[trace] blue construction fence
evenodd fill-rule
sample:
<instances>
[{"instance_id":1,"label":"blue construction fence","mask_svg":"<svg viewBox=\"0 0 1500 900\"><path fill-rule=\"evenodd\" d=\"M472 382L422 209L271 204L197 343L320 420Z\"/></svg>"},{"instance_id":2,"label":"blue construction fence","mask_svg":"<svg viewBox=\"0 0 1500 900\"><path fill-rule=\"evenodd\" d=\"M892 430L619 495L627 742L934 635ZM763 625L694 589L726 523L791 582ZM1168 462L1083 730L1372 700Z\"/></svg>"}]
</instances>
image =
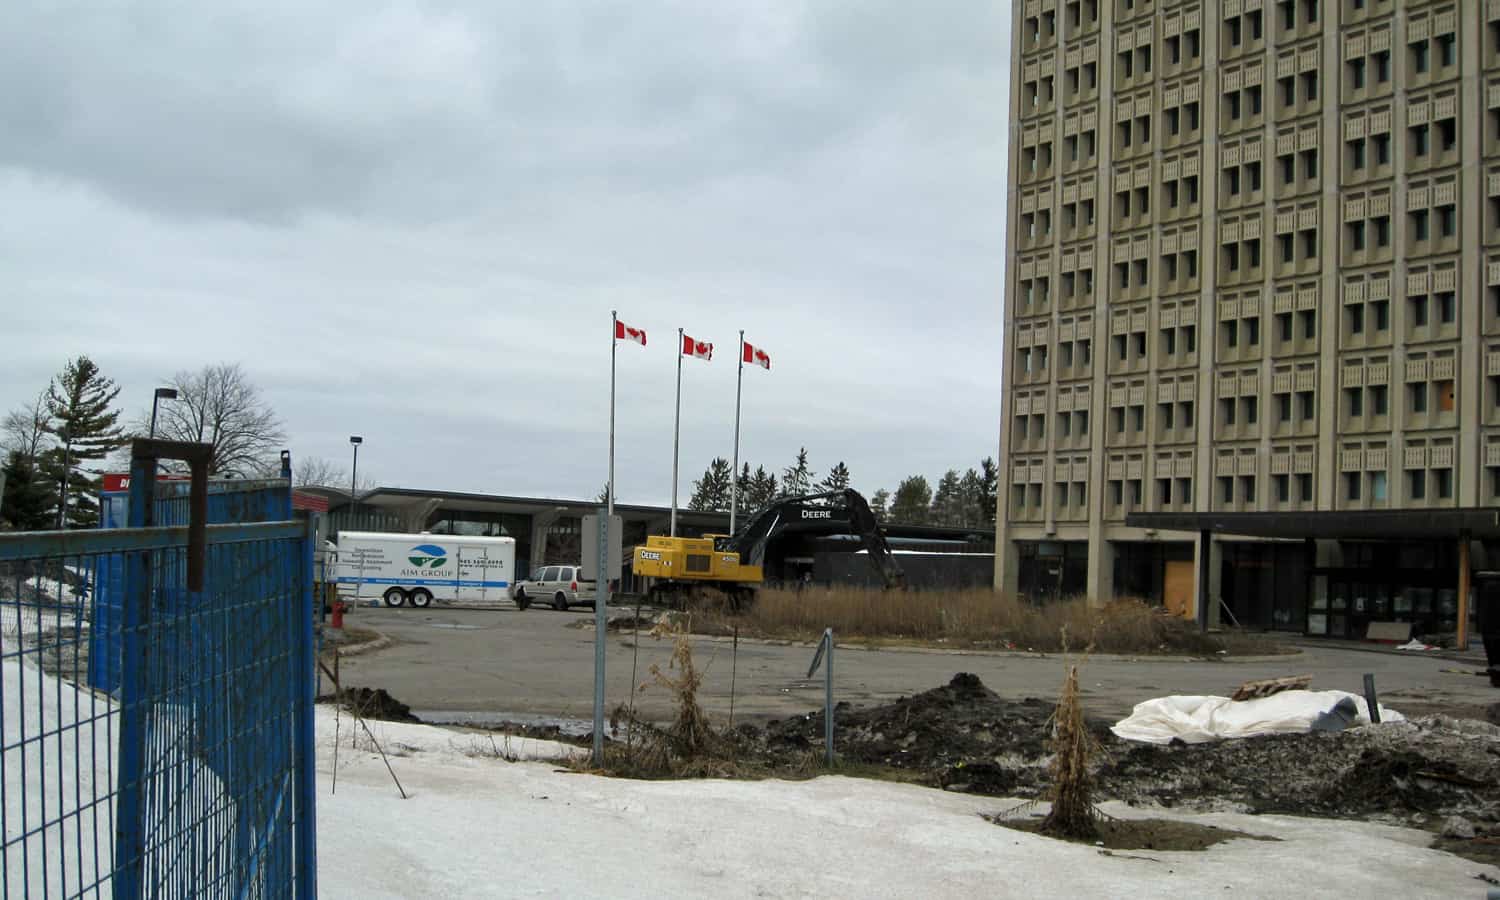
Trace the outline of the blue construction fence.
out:
<instances>
[{"instance_id":1,"label":"blue construction fence","mask_svg":"<svg viewBox=\"0 0 1500 900\"><path fill-rule=\"evenodd\" d=\"M97 689L112 692L118 690L120 674L119 647L110 643L118 639L125 585L123 557L100 558L93 580L97 590L92 607L95 626L91 633L89 685ZM207 510L209 524L243 524L293 520L290 471L283 471L283 478L263 480L210 479ZM190 482L180 480L164 481L158 480L154 488L155 524L163 526L186 526L190 520ZM129 490L100 492L100 526L103 530L129 527Z\"/></svg>"},{"instance_id":2,"label":"blue construction fence","mask_svg":"<svg viewBox=\"0 0 1500 900\"><path fill-rule=\"evenodd\" d=\"M208 507L216 517L255 520L210 524L195 535L189 524L188 485L159 485L134 477L124 520L90 532L0 533L0 829L4 836L0 892L4 897L313 897L316 889L313 712L312 522L291 519L289 482L215 484Z\"/></svg>"}]
</instances>

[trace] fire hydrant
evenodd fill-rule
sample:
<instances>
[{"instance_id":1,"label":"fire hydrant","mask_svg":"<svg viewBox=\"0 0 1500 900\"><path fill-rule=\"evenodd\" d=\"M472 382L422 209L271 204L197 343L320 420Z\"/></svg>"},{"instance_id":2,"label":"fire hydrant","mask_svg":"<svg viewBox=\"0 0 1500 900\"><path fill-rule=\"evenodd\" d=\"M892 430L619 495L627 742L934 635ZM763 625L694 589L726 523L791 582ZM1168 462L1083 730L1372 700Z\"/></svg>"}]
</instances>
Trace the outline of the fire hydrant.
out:
<instances>
[{"instance_id":1,"label":"fire hydrant","mask_svg":"<svg viewBox=\"0 0 1500 900\"><path fill-rule=\"evenodd\" d=\"M343 628L343 619L346 606L342 600L335 600L331 606L331 629L340 630Z\"/></svg>"}]
</instances>

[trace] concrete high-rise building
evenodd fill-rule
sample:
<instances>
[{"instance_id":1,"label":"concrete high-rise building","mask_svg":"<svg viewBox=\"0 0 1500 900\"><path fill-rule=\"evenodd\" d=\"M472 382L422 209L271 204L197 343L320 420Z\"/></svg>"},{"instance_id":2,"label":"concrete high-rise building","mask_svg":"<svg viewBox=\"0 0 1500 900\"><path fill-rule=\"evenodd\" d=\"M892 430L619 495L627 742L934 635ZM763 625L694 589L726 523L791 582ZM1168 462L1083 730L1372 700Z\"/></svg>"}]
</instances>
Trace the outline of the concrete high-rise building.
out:
<instances>
[{"instance_id":1,"label":"concrete high-rise building","mask_svg":"<svg viewBox=\"0 0 1500 900\"><path fill-rule=\"evenodd\" d=\"M1140 596L1190 608L1203 579L1214 609L1265 626L1360 637L1367 621L1392 619L1445 628L1453 619L1451 544L1214 538L1201 560L1197 533L1130 527L1130 513L1278 513L1292 522L1347 510L1475 510L1500 504L1500 1L1483 0L1018 0L1014 4L1000 500L995 579L999 589L1036 595Z\"/></svg>"}]
</instances>

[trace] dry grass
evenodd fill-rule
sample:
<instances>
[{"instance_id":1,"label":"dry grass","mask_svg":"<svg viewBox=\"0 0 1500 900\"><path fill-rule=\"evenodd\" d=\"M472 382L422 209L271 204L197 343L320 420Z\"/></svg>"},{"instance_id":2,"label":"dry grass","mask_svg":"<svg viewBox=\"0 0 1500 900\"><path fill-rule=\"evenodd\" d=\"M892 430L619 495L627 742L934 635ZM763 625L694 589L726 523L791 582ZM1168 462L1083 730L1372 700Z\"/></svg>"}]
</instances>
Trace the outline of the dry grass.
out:
<instances>
[{"instance_id":1,"label":"dry grass","mask_svg":"<svg viewBox=\"0 0 1500 900\"><path fill-rule=\"evenodd\" d=\"M1194 624L1136 600L1120 600L1103 607L1092 607L1082 598L1038 606L985 589L904 592L859 588L795 590L765 589L749 609L736 615L725 610L699 612L703 630L721 634L738 625L742 633L768 638L812 640L829 626L842 641L905 642L978 649L1010 648L1043 652L1061 652L1064 633L1070 636L1075 649L1086 646L1103 653L1181 653L1213 655L1226 646L1220 639L1200 633Z\"/></svg>"}]
</instances>

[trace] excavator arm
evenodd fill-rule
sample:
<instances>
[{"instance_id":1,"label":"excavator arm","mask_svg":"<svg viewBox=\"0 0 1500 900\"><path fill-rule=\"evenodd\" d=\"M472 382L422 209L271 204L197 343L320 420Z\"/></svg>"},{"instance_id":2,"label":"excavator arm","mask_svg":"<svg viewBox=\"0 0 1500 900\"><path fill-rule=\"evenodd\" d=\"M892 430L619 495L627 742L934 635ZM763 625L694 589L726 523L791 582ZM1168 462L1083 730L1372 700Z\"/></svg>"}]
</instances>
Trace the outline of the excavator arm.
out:
<instances>
[{"instance_id":1,"label":"excavator arm","mask_svg":"<svg viewBox=\"0 0 1500 900\"><path fill-rule=\"evenodd\" d=\"M900 589L906 586L905 573L896 561L878 521L862 495L852 489L841 490L786 498L767 507L752 519L735 535L724 541L720 549L738 552L744 565L763 565L766 549L771 539L798 520L792 517L808 505L823 502L842 507L848 512L850 530L860 538L873 566L887 589Z\"/></svg>"}]
</instances>

